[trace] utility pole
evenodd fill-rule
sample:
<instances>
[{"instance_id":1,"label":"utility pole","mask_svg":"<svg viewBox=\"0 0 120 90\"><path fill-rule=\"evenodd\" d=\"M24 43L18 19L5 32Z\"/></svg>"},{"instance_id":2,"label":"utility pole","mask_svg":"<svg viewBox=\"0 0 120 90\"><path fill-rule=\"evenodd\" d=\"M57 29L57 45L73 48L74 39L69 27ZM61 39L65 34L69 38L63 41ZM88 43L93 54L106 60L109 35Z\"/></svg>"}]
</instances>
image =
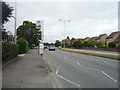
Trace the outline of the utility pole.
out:
<instances>
[{"instance_id":1,"label":"utility pole","mask_svg":"<svg viewBox=\"0 0 120 90\"><path fill-rule=\"evenodd\" d=\"M60 22L61 20L64 24L64 37L65 39L65 26L66 22L70 22L70 20L64 21L66 20L59 19ZM64 40L64 44L63 46L65 49L65 42L67 41Z\"/></svg>"}]
</instances>

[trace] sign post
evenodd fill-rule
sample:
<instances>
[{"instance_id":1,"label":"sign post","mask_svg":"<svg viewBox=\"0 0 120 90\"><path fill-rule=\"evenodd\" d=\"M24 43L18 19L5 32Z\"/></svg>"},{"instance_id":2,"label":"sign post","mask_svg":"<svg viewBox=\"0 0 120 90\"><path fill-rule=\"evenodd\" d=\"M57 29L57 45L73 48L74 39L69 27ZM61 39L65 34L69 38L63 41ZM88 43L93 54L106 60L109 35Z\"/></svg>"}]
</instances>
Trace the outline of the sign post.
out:
<instances>
[{"instance_id":1,"label":"sign post","mask_svg":"<svg viewBox=\"0 0 120 90\"><path fill-rule=\"evenodd\" d=\"M41 20L38 20L36 26L36 30L37 28L38 32L41 32L39 40L38 50L38 54L43 55L44 46L43 41L43 35L44 37L43 32L43 20L39 21Z\"/></svg>"},{"instance_id":2,"label":"sign post","mask_svg":"<svg viewBox=\"0 0 120 90\"><path fill-rule=\"evenodd\" d=\"M40 55L43 55L44 46L43 43L40 43L40 49L39 47L40 51Z\"/></svg>"}]
</instances>

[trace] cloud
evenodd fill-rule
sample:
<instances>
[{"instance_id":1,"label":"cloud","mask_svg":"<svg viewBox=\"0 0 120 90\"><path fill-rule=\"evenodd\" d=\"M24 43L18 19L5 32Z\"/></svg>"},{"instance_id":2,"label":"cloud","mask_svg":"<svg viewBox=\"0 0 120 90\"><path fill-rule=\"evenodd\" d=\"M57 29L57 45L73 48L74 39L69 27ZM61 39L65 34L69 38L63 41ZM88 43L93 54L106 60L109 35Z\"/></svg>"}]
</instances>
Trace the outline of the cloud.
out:
<instances>
[{"instance_id":1,"label":"cloud","mask_svg":"<svg viewBox=\"0 0 120 90\"><path fill-rule=\"evenodd\" d=\"M65 38L65 37L70 36L71 37L78 38L82 37L82 38L90 36L98 36L99 34L106 33L108 34L114 31L118 30L118 26L117 22L118 18L118 3L116 2L75 2L52 2L18 2L17 5L17 27L22 24L23 21L25 20L29 20L35 23L36 23L37 20L44 20L44 25L45 41L52 42L53 42L57 39L61 40ZM6 24L6 28L9 30L13 31L14 21L15 20L11 20L10 22ZM64 38L64 26L63 22L60 22L59 19L67 20L69 19L72 21L70 22L66 22L65 29L65 36ZM9 3L13 6L14 6L14 3Z\"/></svg>"}]
</instances>

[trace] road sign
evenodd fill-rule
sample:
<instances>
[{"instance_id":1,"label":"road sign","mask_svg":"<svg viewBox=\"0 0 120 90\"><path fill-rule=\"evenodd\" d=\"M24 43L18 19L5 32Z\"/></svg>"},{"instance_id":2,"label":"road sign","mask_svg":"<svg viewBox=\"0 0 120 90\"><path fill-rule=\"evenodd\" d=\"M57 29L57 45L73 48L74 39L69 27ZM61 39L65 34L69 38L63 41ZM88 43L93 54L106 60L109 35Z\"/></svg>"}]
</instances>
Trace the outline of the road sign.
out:
<instances>
[{"instance_id":1,"label":"road sign","mask_svg":"<svg viewBox=\"0 0 120 90\"><path fill-rule=\"evenodd\" d=\"M38 20L36 24L36 28L37 30L41 30L41 21Z\"/></svg>"},{"instance_id":2,"label":"road sign","mask_svg":"<svg viewBox=\"0 0 120 90\"><path fill-rule=\"evenodd\" d=\"M40 51L41 56L43 53L44 46L41 42L40 45L40 49L39 47Z\"/></svg>"}]
</instances>

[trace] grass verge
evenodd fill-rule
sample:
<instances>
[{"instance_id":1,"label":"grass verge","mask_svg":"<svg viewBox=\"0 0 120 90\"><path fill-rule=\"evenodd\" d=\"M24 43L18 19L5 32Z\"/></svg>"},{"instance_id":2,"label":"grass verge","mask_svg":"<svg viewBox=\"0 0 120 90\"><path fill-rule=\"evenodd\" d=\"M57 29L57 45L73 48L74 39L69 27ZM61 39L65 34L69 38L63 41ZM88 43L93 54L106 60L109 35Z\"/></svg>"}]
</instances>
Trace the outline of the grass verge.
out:
<instances>
[{"instance_id":1,"label":"grass verge","mask_svg":"<svg viewBox=\"0 0 120 90\"><path fill-rule=\"evenodd\" d=\"M59 49L61 50L71 52L83 54L95 56L107 58L118 60L120 60L120 55L116 55L106 54L97 53L91 52L77 51L65 49Z\"/></svg>"}]
</instances>

